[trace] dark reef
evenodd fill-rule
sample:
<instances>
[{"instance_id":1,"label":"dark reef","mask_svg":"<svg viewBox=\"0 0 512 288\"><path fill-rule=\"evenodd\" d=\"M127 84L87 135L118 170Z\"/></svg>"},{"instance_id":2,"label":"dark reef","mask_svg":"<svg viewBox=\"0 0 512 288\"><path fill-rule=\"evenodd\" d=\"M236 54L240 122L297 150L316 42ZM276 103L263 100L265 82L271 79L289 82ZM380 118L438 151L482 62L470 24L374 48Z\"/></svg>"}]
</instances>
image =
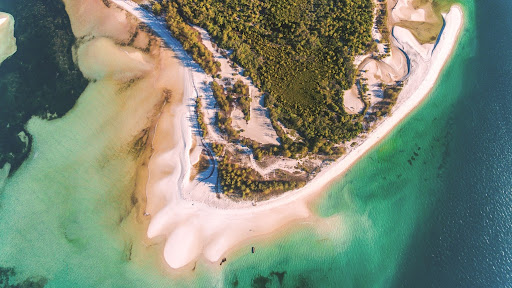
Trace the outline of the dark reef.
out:
<instances>
[{"instance_id":1,"label":"dark reef","mask_svg":"<svg viewBox=\"0 0 512 288\"><path fill-rule=\"evenodd\" d=\"M30 277L19 283L13 284L11 278L14 278L16 274L15 269L10 267L8 268L0 267L0 287L5 288L23 288L27 287L34 288L42 288L47 284L48 280L42 277Z\"/></svg>"},{"instance_id":2,"label":"dark reef","mask_svg":"<svg viewBox=\"0 0 512 288\"><path fill-rule=\"evenodd\" d=\"M11 165L11 174L19 167L29 154L32 140L25 128L27 121L33 116L37 116L47 119L54 119L62 116L71 109L88 83L73 60L72 51L75 39L71 29L71 25L62 0L22 0L18 1L0 1L0 10L12 14L15 19L15 35L18 49L16 53L1 64L0 79L0 168L8 161ZM28 135L28 142L23 142L18 135L22 131Z\"/></svg>"}]
</instances>

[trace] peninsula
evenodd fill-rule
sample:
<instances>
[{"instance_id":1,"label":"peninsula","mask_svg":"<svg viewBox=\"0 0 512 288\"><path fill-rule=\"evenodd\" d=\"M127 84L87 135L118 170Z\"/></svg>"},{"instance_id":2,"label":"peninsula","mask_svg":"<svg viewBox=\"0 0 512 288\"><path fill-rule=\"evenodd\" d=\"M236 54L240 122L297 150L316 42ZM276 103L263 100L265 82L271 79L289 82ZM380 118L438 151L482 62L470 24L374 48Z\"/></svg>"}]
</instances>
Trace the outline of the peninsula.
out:
<instances>
[{"instance_id":1,"label":"peninsula","mask_svg":"<svg viewBox=\"0 0 512 288\"><path fill-rule=\"evenodd\" d=\"M292 43L286 42L309 29L296 25L300 20L260 23L261 15L251 20L244 14L233 19L242 19L254 27L260 40L280 51L256 51L249 42L236 42L236 36L220 29L231 20L199 18L204 7L195 6L186 1L156 3L149 9L129 0L112 0L115 4L137 17L157 34L182 62L184 87L181 101L174 101L173 107L163 110L155 127L146 188L147 205L145 214L151 217L147 234L149 238L165 237L164 259L173 268L191 267L201 255L211 262L219 262L228 251L250 239L266 235L298 219L312 218L307 203L331 181L343 173L373 146L381 140L429 94L454 48L463 25L463 11L456 4L438 18L430 5L414 7L411 0L399 0L392 3L357 1L360 38L350 39L349 35L336 35L346 39L347 46L332 42L332 56L317 55L324 45L321 35L312 33L311 38ZM327 24L338 25L337 20L356 21L337 9ZM264 37L267 24L283 35L269 40ZM282 11L303 11L301 7L285 5ZM308 7L308 13L320 13L324 7ZM428 23L432 31L419 31L420 23ZM231 8L216 7L219 18ZM267 11L267 15L285 17L278 11ZM291 59L306 66L290 64ZM298 34L284 35L292 30ZM212 41L208 32L217 40Z\"/></svg>"}]
</instances>

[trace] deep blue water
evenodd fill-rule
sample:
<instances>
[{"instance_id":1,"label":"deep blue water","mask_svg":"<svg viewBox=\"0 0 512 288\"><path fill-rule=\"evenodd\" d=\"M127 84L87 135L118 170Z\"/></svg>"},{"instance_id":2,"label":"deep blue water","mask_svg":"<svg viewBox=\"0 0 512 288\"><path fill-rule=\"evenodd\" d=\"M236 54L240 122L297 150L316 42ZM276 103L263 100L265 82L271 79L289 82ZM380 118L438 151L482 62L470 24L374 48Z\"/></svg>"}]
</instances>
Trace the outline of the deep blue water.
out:
<instances>
[{"instance_id":1,"label":"deep blue water","mask_svg":"<svg viewBox=\"0 0 512 288\"><path fill-rule=\"evenodd\" d=\"M416 240L410 249L402 274L397 281L397 286L416 287L512 287L512 68L512 0L476 0L475 5L476 49L473 57L466 61L463 78L466 85L454 108L450 123L452 132L447 137L449 145L446 152L447 168L444 173L446 181L430 219L416 236Z\"/></svg>"}]
</instances>

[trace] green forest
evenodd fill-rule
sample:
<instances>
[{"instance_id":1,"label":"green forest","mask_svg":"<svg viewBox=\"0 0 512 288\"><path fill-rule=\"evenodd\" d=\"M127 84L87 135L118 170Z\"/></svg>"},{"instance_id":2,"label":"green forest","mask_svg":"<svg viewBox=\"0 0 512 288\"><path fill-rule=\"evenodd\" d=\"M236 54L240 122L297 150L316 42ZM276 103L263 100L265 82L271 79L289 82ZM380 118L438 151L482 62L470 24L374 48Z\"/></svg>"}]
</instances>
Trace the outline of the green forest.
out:
<instances>
[{"instance_id":1,"label":"green forest","mask_svg":"<svg viewBox=\"0 0 512 288\"><path fill-rule=\"evenodd\" d=\"M219 169L221 184L223 188L223 192L229 195L244 198L250 198L262 194L277 193L299 188L305 186L305 181L289 180L263 180L259 174L251 168L247 168L233 162L229 157L225 156L219 163Z\"/></svg>"},{"instance_id":2,"label":"green forest","mask_svg":"<svg viewBox=\"0 0 512 288\"><path fill-rule=\"evenodd\" d=\"M336 143L349 140L359 134L363 130L358 115L353 116L346 113L343 106L343 91L350 88L354 83L357 72L353 64L354 56L372 49L374 45L371 36L371 28L373 24L373 0L275 0L265 1L243 0L226 1L212 0L174 0L162 2L162 6L173 11L174 16L184 20L173 20L191 23L206 28L219 46L233 51L230 57L238 64L244 67L246 75L251 77L256 85L268 94L266 105L271 111L272 121L276 129L278 120L288 128L296 129L303 138L307 148L311 151L320 146L326 141Z\"/></svg>"},{"instance_id":3,"label":"green forest","mask_svg":"<svg viewBox=\"0 0 512 288\"><path fill-rule=\"evenodd\" d=\"M346 113L343 104L343 93L354 84L358 72L353 64L355 56L377 49L371 35L374 5L372 0L235 0L231 1L209 0L165 0L152 5L154 14L164 14L169 28L184 47L207 73L218 78L219 64L204 46L198 33L190 24L197 25L206 29L219 47L230 51L229 56L233 62L243 67L245 76L249 76L255 85L265 93L265 106L269 108L272 124L281 140L279 146L261 144L240 136L240 132L232 127L231 110L236 106L240 107L246 121L250 120L250 99L248 86L238 80L232 87L224 87L215 80L210 84L219 109L216 115L216 125L226 137L228 142L239 142L252 149L257 160L267 155L281 155L285 157L301 158L310 153L337 156L343 154L344 148L335 144L351 140L363 131L362 115L350 115ZM219 161L219 173L220 183L225 193L246 198L253 192L260 194L277 193L302 186L305 182L290 175L283 175L275 179L262 179L253 169L236 165L220 143L212 143L212 149ZM299 140L291 140L280 124L299 133ZM201 114L198 119L202 131L206 134L204 120ZM386 14L379 17L383 25ZM196 102L199 111L202 103Z\"/></svg>"},{"instance_id":4,"label":"green forest","mask_svg":"<svg viewBox=\"0 0 512 288\"><path fill-rule=\"evenodd\" d=\"M174 37L180 41L184 48L201 67L205 72L211 75L217 74L220 70L220 63L214 60L213 54L203 45L199 33L187 24L178 13L176 6L176 4L165 1L163 8L159 3L155 3L152 8L153 12L157 15L163 14L165 8L166 16L166 21L168 26Z\"/></svg>"}]
</instances>

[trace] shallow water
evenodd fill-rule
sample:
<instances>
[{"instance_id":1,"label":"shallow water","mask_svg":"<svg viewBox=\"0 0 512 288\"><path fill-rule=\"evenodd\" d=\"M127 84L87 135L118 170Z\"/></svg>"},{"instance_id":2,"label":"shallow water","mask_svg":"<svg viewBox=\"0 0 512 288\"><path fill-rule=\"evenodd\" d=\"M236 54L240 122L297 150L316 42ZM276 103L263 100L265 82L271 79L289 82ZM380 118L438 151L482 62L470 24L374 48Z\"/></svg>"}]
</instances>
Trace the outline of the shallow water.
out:
<instances>
[{"instance_id":1,"label":"shallow water","mask_svg":"<svg viewBox=\"0 0 512 288\"><path fill-rule=\"evenodd\" d=\"M456 52L429 99L386 140L349 171L315 206L320 216L341 218L340 238L321 237L312 232L295 233L264 249L256 261L240 259L229 267L232 276L243 267L243 271L237 275L243 285L268 282L268 286L278 286L279 278L271 271L286 272L283 282L285 287L320 287L508 287L512 284L512 238L511 213L512 201L511 140L510 101L512 85L509 80L512 57L508 54L512 32L512 23L506 18L512 13L512 4L508 1L463 1L466 14L466 27Z\"/></svg>"},{"instance_id":2,"label":"shallow water","mask_svg":"<svg viewBox=\"0 0 512 288\"><path fill-rule=\"evenodd\" d=\"M6 184L0 195L0 268L0 280L8 274L12 285L28 278L51 287L223 287L432 287L506 286L511 284L511 208L510 134L510 85L507 77L511 70L496 63L512 63L511 57L506 55L511 28L505 19L512 11L512 5L503 0L491 7L483 1L464 1L466 26L457 50L430 97L384 141L369 153L312 205L313 211L329 225L316 229L304 222L287 231L287 235L263 243L255 241L230 256L221 269L213 271L199 263L192 279L186 275L168 275L161 268L161 246L150 247L142 238L143 231L133 227L131 195L134 189L137 160L128 149L137 131L145 125L132 120L137 101L131 98L145 93L143 87L123 90L118 83L135 76L124 73L133 69L131 57L120 66L114 64L104 67L93 61L96 52L109 48L110 57L121 57L111 42L91 45L79 54L92 57L84 74L98 81L90 84L73 109L60 120L31 119L26 130L32 134L34 144L30 156ZM86 24L74 28L75 33L87 33ZM105 28L97 35L105 35L120 28ZM128 22L123 22L126 31L133 29ZM151 110L148 105L138 116ZM79 23L88 23L84 17ZM143 68L138 73L148 73Z\"/></svg>"},{"instance_id":3,"label":"shallow water","mask_svg":"<svg viewBox=\"0 0 512 288\"><path fill-rule=\"evenodd\" d=\"M142 158L136 148L146 128L150 126L166 96L165 89L172 89L171 84L179 80L176 70L177 60L167 51L160 52L158 43L149 47L129 47L120 45L107 35L108 25L116 27L123 26L104 17L87 15L85 20L80 19L80 4L68 8L78 8L71 22L83 21L101 23L101 27L94 25L88 31L82 26L80 31L93 34L97 38L82 38L77 49L64 49L61 58L76 57L82 73L90 79L89 84L72 109L60 118L49 121L33 116L24 129L33 137L30 154L17 171L0 186L0 287L17 284L56 287L118 287L163 285L170 278L160 276L163 271L160 267L160 250L151 247L152 243L146 242L143 222L136 215L142 215L137 192L136 174ZM128 23L126 37L131 37L137 25L119 18L119 23ZM101 12L104 3L95 1L82 1ZM99 55L115 58L115 62L96 61ZM44 97L64 98L71 96L58 94ZM30 45L30 41L22 41L20 45ZM62 8L60 17L67 16ZM4 169L0 179L4 182ZM90 9L84 13L94 13Z\"/></svg>"}]
</instances>

